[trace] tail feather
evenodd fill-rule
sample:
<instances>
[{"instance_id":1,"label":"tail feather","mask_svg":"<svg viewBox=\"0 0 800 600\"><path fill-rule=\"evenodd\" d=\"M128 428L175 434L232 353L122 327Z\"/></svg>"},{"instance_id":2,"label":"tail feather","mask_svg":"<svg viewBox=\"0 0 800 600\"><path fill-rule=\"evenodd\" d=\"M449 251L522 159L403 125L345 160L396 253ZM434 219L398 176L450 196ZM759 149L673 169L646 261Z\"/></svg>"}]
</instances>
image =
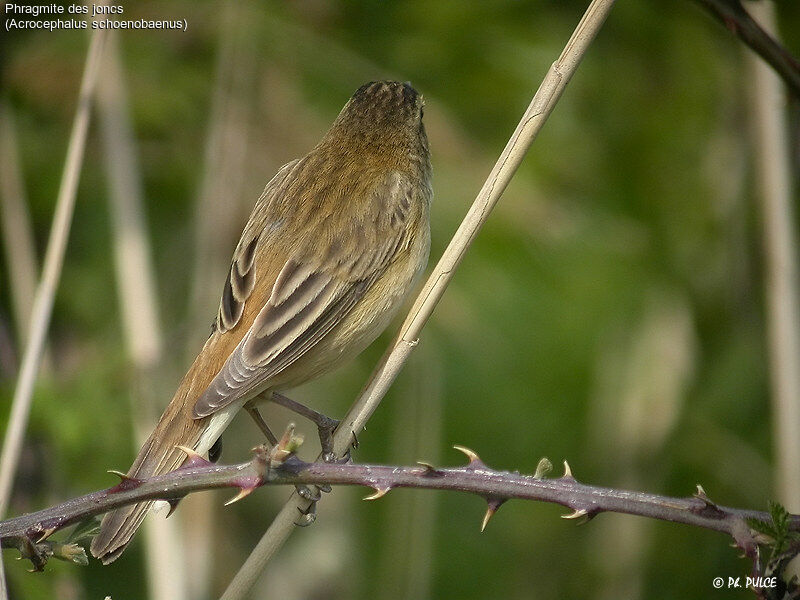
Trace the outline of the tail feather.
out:
<instances>
[{"instance_id":1,"label":"tail feather","mask_svg":"<svg viewBox=\"0 0 800 600\"><path fill-rule=\"evenodd\" d=\"M193 413L195 403L220 370L227 357L240 340L241 330L238 335L217 332L210 337L182 380L174 396L128 472L129 477L146 478L164 474L179 467L186 459L186 455L175 447L181 445L194 449L203 455L218 438L245 400L237 402L209 417L195 419ZM94 556L107 564L119 557L142 522L153 502L147 502L118 509L106 514L101 524L100 533L92 540L91 551ZM242 324L242 332L248 328Z\"/></svg>"},{"instance_id":2,"label":"tail feather","mask_svg":"<svg viewBox=\"0 0 800 600\"><path fill-rule=\"evenodd\" d=\"M180 444L195 449L209 419L197 420L192 419L190 414L181 414L192 410L191 403L182 402L176 396L167 408L153 432L143 446L136 460L128 472L128 476L142 479L164 474L179 467L186 458L185 454L175 447ZM105 564L112 562L118 558L132 538L154 502L147 502L117 509L106 514L102 520L100 532L91 543L91 553ZM184 407L188 404L188 410Z\"/></svg>"}]
</instances>

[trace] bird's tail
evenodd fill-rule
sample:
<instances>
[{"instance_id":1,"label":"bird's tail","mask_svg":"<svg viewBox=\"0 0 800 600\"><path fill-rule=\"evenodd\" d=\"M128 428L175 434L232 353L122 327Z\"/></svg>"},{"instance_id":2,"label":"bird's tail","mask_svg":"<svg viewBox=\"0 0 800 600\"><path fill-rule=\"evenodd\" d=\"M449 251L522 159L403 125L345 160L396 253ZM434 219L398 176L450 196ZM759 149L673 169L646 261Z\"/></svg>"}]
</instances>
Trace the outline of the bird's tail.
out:
<instances>
[{"instance_id":1,"label":"bird's tail","mask_svg":"<svg viewBox=\"0 0 800 600\"><path fill-rule=\"evenodd\" d=\"M142 479L164 474L179 467L187 456L175 446L181 445L195 449L211 418L196 420L192 418L193 405L198 393L196 389L198 381L192 377L194 369L190 369L151 435L143 445L138 456L128 472L128 477ZM139 504L123 507L107 513L102 520L100 531L91 544L91 553L106 565L120 556L142 522L153 502L146 502Z\"/></svg>"}]
</instances>

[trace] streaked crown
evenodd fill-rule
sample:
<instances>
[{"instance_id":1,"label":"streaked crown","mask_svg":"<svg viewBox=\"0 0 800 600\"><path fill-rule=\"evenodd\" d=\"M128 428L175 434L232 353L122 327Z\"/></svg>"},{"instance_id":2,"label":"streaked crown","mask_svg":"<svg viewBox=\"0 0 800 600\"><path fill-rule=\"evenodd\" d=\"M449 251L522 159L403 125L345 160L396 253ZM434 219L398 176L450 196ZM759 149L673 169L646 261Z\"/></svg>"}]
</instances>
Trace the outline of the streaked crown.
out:
<instances>
[{"instance_id":1,"label":"streaked crown","mask_svg":"<svg viewBox=\"0 0 800 600\"><path fill-rule=\"evenodd\" d=\"M346 124L350 126L359 125L363 127L408 126L420 126L424 104L423 97L408 82L386 81L373 81L362 86L356 91L342 110L336 121L340 124Z\"/></svg>"}]
</instances>

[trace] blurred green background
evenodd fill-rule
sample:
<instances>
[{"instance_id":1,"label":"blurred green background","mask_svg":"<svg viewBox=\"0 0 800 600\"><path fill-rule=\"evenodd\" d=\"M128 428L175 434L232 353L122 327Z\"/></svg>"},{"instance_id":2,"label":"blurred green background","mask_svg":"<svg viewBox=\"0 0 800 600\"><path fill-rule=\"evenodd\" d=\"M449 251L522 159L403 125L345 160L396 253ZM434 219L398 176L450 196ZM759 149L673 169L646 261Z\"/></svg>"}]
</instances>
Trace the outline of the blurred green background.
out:
<instances>
[{"instance_id":1,"label":"blurred green background","mask_svg":"<svg viewBox=\"0 0 800 600\"><path fill-rule=\"evenodd\" d=\"M491 218L472 247L421 338L418 350L360 439L358 462L461 464L453 443L471 446L492 467L532 473L540 456L569 461L578 480L684 497L700 482L714 501L761 510L775 494L760 218L753 190L750 93L744 46L693 2L619 2ZM30 511L113 483L106 469L126 469L135 455L129 400L147 389L161 409L207 334L233 248L252 204L278 167L313 147L353 91L365 81L387 77L409 80L424 94L435 178L432 263L439 257L551 63L557 57L586 6L584 1L408 2L363 1L239 2L145 1L123 3L125 19L188 19L188 31L126 31L117 36L132 131L155 273L163 355L145 378L131 366L121 321L112 244L116 235L109 210L108 148L93 117L66 260L11 513ZM720 534L607 513L581 528L559 519L560 507L515 501L504 505L483 534L478 532L485 505L478 497L423 491L397 490L379 502L362 503L363 490L338 489L321 503L316 525L296 532L265 572L251 598L298 598L747 598L748 591L713 590L712 577L747 576L750 567ZM20 170L38 256L44 254L88 41L83 31L3 33L2 94L14 117ZM189 545L195 556L187 567L191 598L218 595L266 528L290 490L264 489L225 509L228 493L212 493L176 513L199 535ZM148 598L141 538L115 564L82 568L51 561L45 574L29 574L10 550L3 553L13 599ZM345 413L397 325L353 365L291 394L334 417ZM0 270L0 430L5 429L20 353L6 261ZM243 461L260 438L256 427L240 416L225 438L223 462ZM780 27L787 47L800 54L800 4L779 3ZM799 147L797 103L792 103L790 132L795 167ZM270 420L281 430L287 413L269 409Z\"/></svg>"}]
</instances>

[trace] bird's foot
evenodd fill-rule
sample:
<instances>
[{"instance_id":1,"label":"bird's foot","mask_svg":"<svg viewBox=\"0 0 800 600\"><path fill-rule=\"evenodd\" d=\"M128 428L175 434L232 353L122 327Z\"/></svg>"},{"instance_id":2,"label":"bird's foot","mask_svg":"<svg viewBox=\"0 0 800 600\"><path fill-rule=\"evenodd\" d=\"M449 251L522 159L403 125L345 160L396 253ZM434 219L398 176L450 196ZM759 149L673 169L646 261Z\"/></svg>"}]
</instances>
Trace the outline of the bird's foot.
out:
<instances>
[{"instance_id":1,"label":"bird's foot","mask_svg":"<svg viewBox=\"0 0 800 600\"><path fill-rule=\"evenodd\" d=\"M304 510L298 507L299 517L295 520L294 524L299 527L306 527L314 523L316 519L316 512L317 506L316 502L312 502L309 507Z\"/></svg>"},{"instance_id":2,"label":"bird's foot","mask_svg":"<svg viewBox=\"0 0 800 600\"><path fill-rule=\"evenodd\" d=\"M322 459L326 462L337 462L337 458L333 450L333 435L336 429L340 425L340 420L332 418L291 399L277 392L272 392L270 400L307 419L317 426L322 453ZM349 459L350 452L348 448L347 457Z\"/></svg>"}]
</instances>

